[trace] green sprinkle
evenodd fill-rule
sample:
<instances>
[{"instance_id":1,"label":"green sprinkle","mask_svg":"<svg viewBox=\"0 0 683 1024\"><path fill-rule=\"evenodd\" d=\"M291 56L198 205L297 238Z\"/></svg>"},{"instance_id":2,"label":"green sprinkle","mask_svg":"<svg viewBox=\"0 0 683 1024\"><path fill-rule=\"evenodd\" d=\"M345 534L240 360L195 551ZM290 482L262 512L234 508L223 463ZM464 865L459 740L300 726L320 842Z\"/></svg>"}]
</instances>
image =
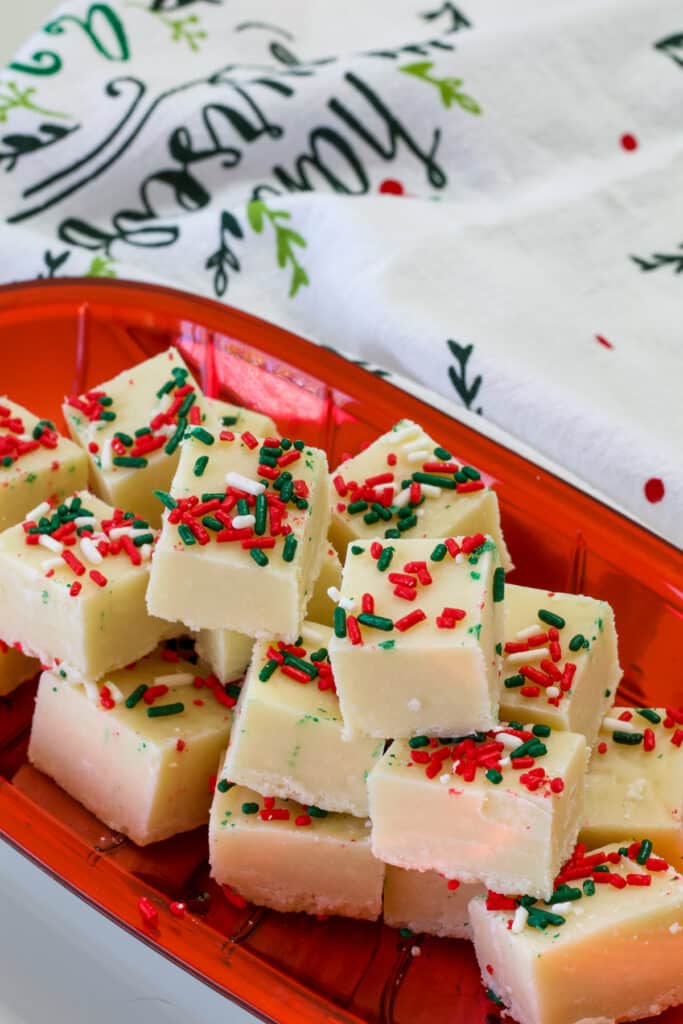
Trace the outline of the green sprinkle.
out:
<instances>
[{"instance_id":1,"label":"green sprinkle","mask_svg":"<svg viewBox=\"0 0 683 1024\"><path fill-rule=\"evenodd\" d=\"M433 561L439 562L442 561L447 553L447 549L445 545L441 543L438 543L431 553L430 558Z\"/></svg>"},{"instance_id":2,"label":"green sprinkle","mask_svg":"<svg viewBox=\"0 0 683 1024\"><path fill-rule=\"evenodd\" d=\"M310 654L310 660L313 662L325 661L328 657L328 652L326 648L320 648L320 649Z\"/></svg>"},{"instance_id":3,"label":"green sprinkle","mask_svg":"<svg viewBox=\"0 0 683 1024\"><path fill-rule=\"evenodd\" d=\"M142 426L144 427L139 428L134 431L135 437L147 436L152 434L151 428L146 426Z\"/></svg>"},{"instance_id":4,"label":"green sprinkle","mask_svg":"<svg viewBox=\"0 0 683 1024\"><path fill-rule=\"evenodd\" d=\"M224 500L226 496L225 492L203 492L201 496L202 503L204 502L216 499L220 501Z\"/></svg>"},{"instance_id":5,"label":"green sprinkle","mask_svg":"<svg viewBox=\"0 0 683 1024\"><path fill-rule=\"evenodd\" d=\"M170 380L165 382L162 386L156 393L156 397L159 399L172 390L177 386L175 380Z\"/></svg>"},{"instance_id":6,"label":"green sprinkle","mask_svg":"<svg viewBox=\"0 0 683 1024\"><path fill-rule=\"evenodd\" d=\"M393 630L393 621L389 618L368 613L362 613L357 616L357 621L362 624L371 628L375 628L384 631L389 631Z\"/></svg>"},{"instance_id":7,"label":"green sprinkle","mask_svg":"<svg viewBox=\"0 0 683 1024\"><path fill-rule=\"evenodd\" d=\"M310 506L306 498L300 497L295 497L295 503L298 509L303 510L307 509Z\"/></svg>"},{"instance_id":8,"label":"green sprinkle","mask_svg":"<svg viewBox=\"0 0 683 1024\"><path fill-rule=\"evenodd\" d=\"M545 901L547 905L553 905L557 903L561 903L567 901L574 901L581 898L582 893L580 888L572 887L566 884L564 884L555 889L549 901Z\"/></svg>"},{"instance_id":9,"label":"green sprinkle","mask_svg":"<svg viewBox=\"0 0 683 1024\"><path fill-rule=\"evenodd\" d=\"M386 546L382 551L377 561L377 568L380 572L384 572L389 566L393 557L395 549L391 546Z\"/></svg>"},{"instance_id":10,"label":"green sprinkle","mask_svg":"<svg viewBox=\"0 0 683 1024\"><path fill-rule=\"evenodd\" d=\"M641 865L645 865L652 853L653 845L649 839L643 839L641 843L637 854L636 855L636 862Z\"/></svg>"},{"instance_id":11,"label":"green sprinkle","mask_svg":"<svg viewBox=\"0 0 683 1024\"><path fill-rule=\"evenodd\" d=\"M179 417L177 423L176 429L173 435L169 439L164 448L165 454L170 455L174 453L183 437L187 426L187 420Z\"/></svg>"},{"instance_id":12,"label":"green sprinkle","mask_svg":"<svg viewBox=\"0 0 683 1024\"><path fill-rule=\"evenodd\" d=\"M539 619L547 625L560 629L564 628L566 624L566 620L562 617L546 609L539 609L537 614Z\"/></svg>"},{"instance_id":13,"label":"green sprinkle","mask_svg":"<svg viewBox=\"0 0 683 1024\"><path fill-rule=\"evenodd\" d=\"M362 500L358 500L348 504L347 511L351 514L355 514L361 512L365 512L369 506L367 501Z\"/></svg>"},{"instance_id":14,"label":"green sprinkle","mask_svg":"<svg viewBox=\"0 0 683 1024\"><path fill-rule=\"evenodd\" d=\"M401 535L400 531L397 529L392 527L384 531L384 539L399 539Z\"/></svg>"},{"instance_id":15,"label":"green sprinkle","mask_svg":"<svg viewBox=\"0 0 683 1024\"><path fill-rule=\"evenodd\" d=\"M525 682L524 676L518 674L507 678L504 681L504 686L510 689L523 686Z\"/></svg>"},{"instance_id":16,"label":"green sprinkle","mask_svg":"<svg viewBox=\"0 0 683 1024\"><path fill-rule=\"evenodd\" d=\"M282 557L285 562L292 562L295 556L298 543L297 539L293 533L290 533L286 535L282 553Z\"/></svg>"},{"instance_id":17,"label":"green sprinkle","mask_svg":"<svg viewBox=\"0 0 683 1024\"><path fill-rule=\"evenodd\" d=\"M318 669L312 664L297 656L287 652L284 656L284 663L298 669L308 675L312 679L318 677Z\"/></svg>"},{"instance_id":18,"label":"green sprinkle","mask_svg":"<svg viewBox=\"0 0 683 1024\"><path fill-rule=\"evenodd\" d=\"M657 712L652 709L648 708L641 708L636 710L638 714L650 722L654 724L659 724L661 721L661 716Z\"/></svg>"},{"instance_id":19,"label":"green sprinkle","mask_svg":"<svg viewBox=\"0 0 683 1024\"><path fill-rule=\"evenodd\" d=\"M492 593L494 602L500 602L504 600L505 590L505 570L501 567L497 567L494 572L493 577L493 584Z\"/></svg>"},{"instance_id":20,"label":"green sprinkle","mask_svg":"<svg viewBox=\"0 0 683 1024\"><path fill-rule=\"evenodd\" d=\"M266 454L263 454L263 449L259 456L259 464L262 465L267 466L274 469L277 468L277 461L276 457L270 456Z\"/></svg>"},{"instance_id":21,"label":"green sprinkle","mask_svg":"<svg viewBox=\"0 0 683 1024\"><path fill-rule=\"evenodd\" d=\"M165 705L156 705L148 707L147 712L147 716L151 718L162 717L166 717L178 714L184 712L186 706L181 702L178 702Z\"/></svg>"},{"instance_id":22,"label":"green sprinkle","mask_svg":"<svg viewBox=\"0 0 683 1024\"><path fill-rule=\"evenodd\" d=\"M402 938L409 938L413 936L414 932L409 928L399 928L399 936Z\"/></svg>"},{"instance_id":23,"label":"green sprinkle","mask_svg":"<svg viewBox=\"0 0 683 1024\"><path fill-rule=\"evenodd\" d=\"M280 497L283 502L287 503L292 499L294 492L291 478L284 481L280 489ZM367 503L364 504L367 508Z\"/></svg>"},{"instance_id":24,"label":"green sprinkle","mask_svg":"<svg viewBox=\"0 0 683 1024\"><path fill-rule=\"evenodd\" d=\"M346 617L346 613L345 609L338 605L334 611L334 629L335 635L339 638L343 638L347 636Z\"/></svg>"},{"instance_id":25,"label":"green sprinkle","mask_svg":"<svg viewBox=\"0 0 683 1024\"><path fill-rule=\"evenodd\" d=\"M259 673L259 680L263 682L268 681L277 669L279 664L277 660L271 658L261 669Z\"/></svg>"},{"instance_id":26,"label":"green sprinkle","mask_svg":"<svg viewBox=\"0 0 683 1024\"><path fill-rule=\"evenodd\" d=\"M178 411L179 416L185 417L196 400L196 392L189 392L185 397ZM212 441L206 443L213 443L213 438Z\"/></svg>"},{"instance_id":27,"label":"green sprinkle","mask_svg":"<svg viewBox=\"0 0 683 1024\"><path fill-rule=\"evenodd\" d=\"M578 633L573 636L569 642L569 648L572 652L576 652L584 645L585 639L584 634Z\"/></svg>"},{"instance_id":28,"label":"green sprinkle","mask_svg":"<svg viewBox=\"0 0 683 1024\"><path fill-rule=\"evenodd\" d=\"M591 879L584 879L582 887L585 896L591 896L595 894L595 882Z\"/></svg>"},{"instance_id":29,"label":"green sprinkle","mask_svg":"<svg viewBox=\"0 0 683 1024\"><path fill-rule=\"evenodd\" d=\"M378 647L379 647L385 650L390 650L394 648L396 644L396 641L392 639L382 641L378 643Z\"/></svg>"},{"instance_id":30,"label":"green sprinkle","mask_svg":"<svg viewBox=\"0 0 683 1024\"><path fill-rule=\"evenodd\" d=\"M643 742L643 733L633 733L619 730L615 730L612 734L612 738L614 742L624 745L629 745L634 746Z\"/></svg>"},{"instance_id":31,"label":"green sprinkle","mask_svg":"<svg viewBox=\"0 0 683 1024\"><path fill-rule=\"evenodd\" d=\"M134 519L132 525L136 529L149 529L149 524L146 520L138 519Z\"/></svg>"},{"instance_id":32,"label":"green sprinkle","mask_svg":"<svg viewBox=\"0 0 683 1024\"><path fill-rule=\"evenodd\" d=\"M255 503L255 520L254 531L257 536L261 536L265 534L266 529L267 507L267 500L265 494L263 493L256 496Z\"/></svg>"},{"instance_id":33,"label":"green sprinkle","mask_svg":"<svg viewBox=\"0 0 683 1024\"><path fill-rule=\"evenodd\" d=\"M598 872L609 872L609 866L605 864L599 864L601 865L596 865L593 867L593 871Z\"/></svg>"},{"instance_id":34,"label":"green sprinkle","mask_svg":"<svg viewBox=\"0 0 683 1024\"><path fill-rule=\"evenodd\" d=\"M154 536L152 532L148 533L142 534L133 538L133 544L137 547L141 547L146 544L151 544L154 540Z\"/></svg>"},{"instance_id":35,"label":"green sprinkle","mask_svg":"<svg viewBox=\"0 0 683 1024\"><path fill-rule=\"evenodd\" d=\"M125 703L126 707L130 709L134 708L142 698L149 687L145 684L140 684L136 689L132 691L130 695L126 698Z\"/></svg>"},{"instance_id":36,"label":"green sprinkle","mask_svg":"<svg viewBox=\"0 0 683 1024\"><path fill-rule=\"evenodd\" d=\"M363 553L365 549L364 548L357 545L352 545L350 550L353 555L359 555Z\"/></svg>"},{"instance_id":37,"label":"green sprinkle","mask_svg":"<svg viewBox=\"0 0 683 1024\"><path fill-rule=\"evenodd\" d=\"M196 539L189 527L185 524L180 524L178 527L178 532L184 544L188 546L194 545L196 543Z\"/></svg>"},{"instance_id":38,"label":"green sprinkle","mask_svg":"<svg viewBox=\"0 0 683 1024\"><path fill-rule=\"evenodd\" d=\"M485 772L487 779L494 784L498 784L502 781L503 777L501 772L493 768L490 769Z\"/></svg>"},{"instance_id":39,"label":"green sprinkle","mask_svg":"<svg viewBox=\"0 0 683 1024\"><path fill-rule=\"evenodd\" d=\"M477 580L481 578L481 573L479 572L471 571L470 573L470 577L475 580Z\"/></svg>"},{"instance_id":40,"label":"green sprinkle","mask_svg":"<svg viewBox=\"0 0 683 1024\"><path fill-rule=\"evenodd\" d=\"M249 553L252 558L259 566L264 567L269 564L269 560L264 551L261 548L256 547L249 549Z\"/></svg>"},{"instance_id":41,"label":"green sprinkle","mask_svg":"<svg viewBox=\"0 0 683 1024\"><path fill-rule=\"evenodd\" d=\"M305 448L305 441L298 439L293 441L293 446L296 450L301 451Z\"/></svg>"},{"instance_id":42,"label":"green sprinkle","mask_svg":"<svg viewBox=\"0 0 683 1024\"><path fill-rule=\"evenodd\" d=\"M527 925L544 931L550 924L556 927L563 925L566 920L563 916L549 912L535 906L528 907Z\"/></svg>"},{"instance_id":43,"label":"green sprinkle","mask_svg":"<svg viewBox=\"0 0 683 1024\"><path fill-rule=\"evenodd\" d=\"M503 651L501 642L500 642L496 644L495 649L497 655L502 655Z\"/></svg>"},{"instance_id":44,"label":"green sprinkle","mask_svg":"<svg viewBox=\"0 0 683 1024\"><path fill-rule=\"evenodd\" d=\"M148 466L148 461L146 458L139 456L115 456L112 461L113 465L124 468L144 468Z\"/></svg>"},{"instance_id":45,"label":"green sprinkle","mask_svg":"<svg viewBox=\"0 0 683 1024\"><path fill-rule=\"evenodd\" d=\"M224 793L228 792L235 784L230 782L225 779L222 779L217 783L216 788L219 792Z\"/></svg>"},{"instance_id":46,"label":"green sprinkle","mask_svg":"<svg viewBox=\"0 0 683 1024\"><path fill-rule=\"evenodd\" d=\"M379 517L385 521L390 521L392 517L392 513L390 509L378 502L373 502L372 509Z\"/></svg>"},{"instance_id":47,"label":"green sprinkle","mask_svg":"<svg viewBox=\"0 0 683 1024\"><path fill-rule=\"evenodd\" d=\"M202 524L207 528L213 531L217 532L223 529L224 525L217 519L211 515L207 515L202 518Z\"/></svg>"},{"instance_id":48,"label":"green sprinkle","mask_svg":"<svg viewBox=\"0 0 683 1024\"><path fill-rule=\"evenodd\" d=\"M485 996L499 1008L504 1008L505 1004L501 998L490 988L485 988Z\"/></svg>"},{"instance_id":49,"label":"green sprinkle","mask_svg":"<svg viewBox=\"0 0 683 1024\"><path fill-rule=\"evenodd\" d=\"M607 699L608 698L611 696L611 691L609 688L604 691L604 695Z\"/></svg>"},{"instance_id":50,"label":"green sprinkle","mask_svg":"<svg viewBox=\"0 0 683 1024\"><path fill-rule=\"evenodd\" d=\"M526 756L539 757L547 754L547 747L535 738L523 742L518 748L510 751L510 758L516 758Z\"/></svg>"},{"instance_id":51,"label":"green sprinkle","mask_svg":"<svg viewBox=\"0 0 683 1024\"><path fill-rule=\"evenodd\" d=\"M542 724L536 724L532 726L532 731L535 736L543 738L547 738L551 733L551 729L548 725Z\"/></svg>"},{"instance_id":52,"label":"green sprinkle","mask_svg":"<svg viewBox=\"0 0 683 1024\"><path fill-rule=\"evenodd\" d=\"M102 410L99 415L99 420L112 421L116 419L116 415L113 411L107 410Z\"/></svg>"},{"instance_id":53,"label":"green sprinkle","mask_svg":"<svg viewBox=\"0 0 683 1024\"><path fill-rule=\"evenodd\" d=\"M119 440L120 440L123 445L130 448L133 444L133 438L129 435L123 432L118 431L114 433L114 437ZM137 431L136 434L137 437Z\"/></svg>"},{"instance_id":54,"label":"green sprinkle","mask_svg":"<svg viewBox=\"0 0 683 1024\"><path fill-rule=\"evenodd\" d=\"M3 466L8 467L12 465L13 464L13 460L11 456L7 455L3 457L1 461Z\"/></svg>"},{"instance_id":55,"label":"green sprinkle","mask_svg":"<svg viewBox=\"0 0 683 1024\"><path fill-rule=\"evenodd\" d=\"M191 436L208 446L213 444L215 439L214 435L201 426L196 426L191 432ZM182 415L182 409L181 407L180 415ZM189 399L192 396L188 395Z\"/></svg>"},{"instance_id":56,"label":"green sprinkle","mask_svg":"<svg viewBox=\"0 0 683 1024\"><path fill-rule=\"evenodd\" d=\"M250 815L258 813L259 809L259 804L255 802L244 802L241 806L242 813L246 815Z\"/></svg>"},{"instance_id":57,"label":"green sprinkle","mask_svg":"<svg viewBox=\"0 0 683 1024\"><path fill-rule=\"evenodd\" d=\"M312 817L320 818L324 818L328 816L328 812L322 809L315 806L307 806L306 810L308 814Z\"/></svg>"},{"instance_id":58,"label":"green sprinkle","mask_svg":"<svg viewBox=\"0 0 683 1024\"><path fill-rule=\"evenodd\" d=\"M429 746L430 741L428 736L424 735L419 735L411 738L408 742L411 749L418 749L422 747Z\"/></svg>"},{"instance_id":59,"label":"green sprinkle","mask_svg":"<svg viewBox=\"0 0 683 1024\"><path fill-rule=\"evenodd\" d=\"M364 514L363 518L364 522L368 525L372 525L378 522L380 517L376 512L371 510Z\"/></svg>"},{"instance_id":60,"label":"green sprinkle","mask_svg":"<svg viewBox=\"0 0 683 1024\"><path fill-rule=\"evenodd\" d=\"M420 472L414 472L412 475L412 480L418 483L423 483L428 484L445 489L455 489L456 485L456 480L450 477L441 476Z\"/></svg>"},{"instance_id":61,"label":"green sprinkle","mask_svg":"<svg viewBox=\"0 0 683 1024\"><path fill-rule=\"evenodd\" d=\"M236 425L238 422L239 417L236 415L227 415L221 417L221 422L224 427L228 427Z\"/></svg>"},{"instance_id":62,"label":"green sprinkle","mask_svg":"<svg viewBox=\"0 0 683 1024\"><path fill-rule=\"evenodd\" d=\"M416 515L412 514L407 517L400 519L397 524L397 528L401 533L408 530L417 525L418 520Z\"/></svg>"},{"instance_id":63,"label":"green sprinkle","mask_svg":"<svg viewBox=\"0 0 683 1024\"><path fill-rule=\"evenodd\" d=\"M201 477L204 473L209 461L209 457L206 454L197 458L194 464L193 472L196 477Z\"/></svg>"},{"instance_id":64,"label":"green sprinkle","mask_svg":"<svg viewBox=\"0 0 683 1024\"><path fill-rule=\"evenodd\" d=\"M465 474L468 479L475 481L480 479L481 475L479 471L475 468L468 465L463 465L461 471Z\"/></svg>"}]
</instances>

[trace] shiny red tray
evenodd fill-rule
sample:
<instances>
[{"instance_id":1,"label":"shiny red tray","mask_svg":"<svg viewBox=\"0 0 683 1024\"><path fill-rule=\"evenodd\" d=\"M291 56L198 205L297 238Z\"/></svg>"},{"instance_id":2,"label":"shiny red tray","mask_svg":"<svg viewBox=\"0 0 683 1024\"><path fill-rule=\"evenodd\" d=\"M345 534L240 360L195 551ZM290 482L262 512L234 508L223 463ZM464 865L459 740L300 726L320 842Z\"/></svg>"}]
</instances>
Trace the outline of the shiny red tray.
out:
<instances>
[{"instance_id":1,"label":"shiny red tray","mask_svg":"<svg viewBox=\"0 0 683 1024\"><path fill-rule=\"evenodd\" d=\"M439 442L482 469L500 496L505 534L516 565L513 581L607 599L615 607L624 670L621 695L627 701L657 704L680 703L683 674L683 566L680 554L661 540L547 472L374 375L290 333L219 304L170 290L135 284L78 280L36 283L0 289L0 391L59 423L62 396L81 391L172 344L178 346L210 395L220 395L271 415L285 434L301 436L328 451L331 465L404 415L420 422ZM7 840L77 894L154 948L265 1020L296 1022L379 1022L389 1024L483 1024L496 1010L483 993L470 944L419 936L405 939L389 927L334 918L323 921L254 908L234 909L208 877L206 829L140 850L110 831L25 761L35 684L27 684L0 703L0 830ZM143 894L159 907L158 928L144 926L136 905ZM169 899L186 899L192 911L182 920L169 915ZM663 1024L683 1024L683 1012L673 1010L657 1019Z\"/></svg>"}]
</instances>

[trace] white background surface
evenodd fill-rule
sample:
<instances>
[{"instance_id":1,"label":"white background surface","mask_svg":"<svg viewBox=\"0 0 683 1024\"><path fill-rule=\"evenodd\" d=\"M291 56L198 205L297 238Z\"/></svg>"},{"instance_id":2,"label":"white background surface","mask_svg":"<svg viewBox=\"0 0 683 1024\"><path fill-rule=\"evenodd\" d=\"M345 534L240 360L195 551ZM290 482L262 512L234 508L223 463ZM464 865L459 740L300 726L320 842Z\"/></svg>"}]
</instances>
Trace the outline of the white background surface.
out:
<instances>
[{"instance_id":1,"label":"white background surface","mask_svg":"<svg viewBox=\"0 0 683 1024\"><path fill-rule=\"evenodd\" d=\"M253 1018L151 950L80 901L0 840L0 1024L134 1024L248 1024ZM0 0L2 23L0 31L0 66L7 63L23 40L38 28L57 6L56 0Z\"/></svg>"}]
</instances>

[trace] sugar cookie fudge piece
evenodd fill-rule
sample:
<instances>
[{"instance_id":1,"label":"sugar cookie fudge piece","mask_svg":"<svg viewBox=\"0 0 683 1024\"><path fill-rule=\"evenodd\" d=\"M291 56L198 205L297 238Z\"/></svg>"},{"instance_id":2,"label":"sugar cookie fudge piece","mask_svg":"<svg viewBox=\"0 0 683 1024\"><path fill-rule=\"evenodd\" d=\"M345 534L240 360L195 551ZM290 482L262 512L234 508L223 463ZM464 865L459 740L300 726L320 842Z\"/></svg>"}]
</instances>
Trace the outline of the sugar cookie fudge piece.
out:
<instances>
[{"instance_id":1,"label":"sugar cookie fudge piece","mask_svg":"<svg viewBox=\"0 0 683 1024\"><path fill-rule=\"evenodd\" d=\"M224 769L226 778L265 793L363 817L368 813L366 777L384 750L384 740L361 735L346 741L341 738L343 725L327 650L331 634L329 628L304 622L299 644L257 642L238 705L232 739Z\"/></svg>"},{"instance_id":2,"label":"sugar cookie fudge piece","mask_svg":"<svg viewBox=\"0 0 683 1024\"><path fill-rule=\"evenodd\" d=\"M567 882L554 892L550 906L527 897L512 899L493 893L472 899L469 909L476 954L488 994L522 1024L606 1024L646 1017L683 1002L683 878L658 856L640 856L641 843L636 843L634 851L623 851L615 844L587 856L580 850L567 868Z\"/></svg>"},{"instance_id":3,"label":"sugar cookie fudge piece","mask_svg":"<svg viewBox=\"0 0 683 1024\"><path fill-rule=\"evenodd\" d=\"M209 833L209 856L212 876L218 883L229 886L248 901L284 912L303 912L311 914L335 914L374 921L380 915L384 865L371 855L368 823L349 815L328 813L318 808L270 797L263 797L250 789L220 781L217 786L211 810Z\"/></svg>"},{"instance_id":4,"label":"sugar cookie fudge piece","mask_svg":"<svg viewBox=\"0 0 683 1024\"><path fill-rule=\"evenodd\" d=\"M409 420L400 420L391 430L378 438L358 455L343 462L332 474L332 519L330 537L342 556L350 542L383 536L387 538L434 538L479 532L491 535L498 547L502 564L507 571L512 565L502 534L497 496L482 480L478 470L462 462L428 436L420 426Z\"/></svg>"},{"instance_id":5,"label":"sugar cookie fudge piece","mask_svg":"<svg viewBox=\"0 0 683 1024\"><path fill-rule=\"evenodd\" d=\"M91 489L102 499L115 506L132 509L155 526L159 526L161 507L153 493L155 489L168 490L178 462L178 446L187 427L194 425L217 431L225 424L244 430L268 433L274 426L269 418L221 401L205 399L177 349L170 349L128 369L82 395L68 398L62 409L72 437L87 451L90 468Z\"/></svg>"},{"instance_id":6,"label":"sugar cookie fudge piece","mask_svg":"<svg viewBox=\"0 0 683 1024\"><path fill-rule=\"evenodd\" d=\"M51 498L60 503L66 495L86 486L88 473L86 456L76 444L58 434L52 422L38 417L5 396L0 395L0 531L19 523L30 510L40 503Z\"/></svg>"},{"instance_id":7,"label":"sugar cookie fudge piece","mask_svg":"<svg viewBox=\"0 0 683 1024\"><path fill-rule=\"evenodd\" d=\"M271 437L258 441L248 430L239 434L226 430L216 436L196 427L183 444L179 465L169 495L160 495L166 505L161 536L155 552L147 598L150 613L174 621L181 621L194 630L228 628L256 637L296 639L303 618L308 592L318 574L324 552L329 515L326 499L328 480L325 452L287 438Z\"/></svg>"},{"instance_id":8,"label":"sugar cookie fudge piece","mask_svg":"<svg viewBox=\"0 0 683 1024\"><path fill-rule=\"evenodd\" d=\"M485 894L485 887L480 883L461 883L456 879L448 879L434 871L414 871L386 865L383 901L383 915L385 923L392 927L409 929L415 933L425 933L443 937L471 939L472 935L468 912L469 901L475 896Z\"/></svg>"},{"instance_id":9,"label":"sugar cookie fudge piece","mask_svg":"<svg viewBox=\"0 0 683 1024\"><path fill-rule=\"evenodd\" d=\"M593 750L586 780L585 809L580 838L590 848L610 842L627 842L645 834L651 839L657 851L679 870L683 869L683 708L635 708L613 707L603 721L596 746Z\"/></svg>"},{"instance_id":10,"label":"sugar cookie fudge piece","mask_svg":"<svg viewBox=\"0 0 683 1024\"><path fill-rule=\"evenodd\" d=\"M590 746L594 743L602 717L613 702L621 675L613 611L608 603L580 595L561 594L533 588L509 585L506 590L504 621L505 636L503 670L504 685L501 692L500 711L502 717L534 722L546 722L557 729L566 729L584 734Z\"/></svg>"},{"instance_id":11,"label":"sugar cookie fudge piece","mask_svg":"<svg viewBox=\"0 0 683 1024\"><path fill-rule=\"evenodd\" d=\"M65 662L90 680L146 654L163 638L178 632L178 627L146 614L145 595L149 574L149 561L156 534L143 521L108 506L88 492L80 492L56 507L40 506L31 518L0 534L0 606L2 610L2 629L5 637L21 644L25 653L38 656L43 663Z\"/></svg>"},{"instance_id":12,"label":"sugar cookie fudge piece","mask_svg":"<svg viewBox=\"0 0 683 1024\"><path fill-rule=\"evenodd\" d=\"M197 650L200 655L210 666L221 682L226 683L240 678L245 674L249 664L254 643L253 638L233 630L201 630L197 636ZM341 566L335 549L329 543L324 552L320 574L315 582L311 599L308 605L307 615L312 621L332 626L334 609L336 605L328 595L329 588L338 588L341 582Z\"/></svg>"},{"instance_id":13,"label":"sugar cookie fudge piece","mask_svg":"<svg viewBox=\"0 0 683 1024\"><path fill-rule=\"evenodd\" d=\"M395 866L420 870L434 870L465 883L480 880L498 891L529 892L547 899L552 891L553 879L574 846L582 816L587 747L582 735L550 730L549 726L537 725L528 731L513 724L463 738L441 741L422 736L394 742L367 779L374 855Z\"/></svg>"},{"instance_id":14,"label":"sugar cookie fudge piece","mask_svg":"<svg viewBox=\"0 0 683 1024\"><path fill-rule=\"evenodd\" d=\"M110 827L127 835L138 845L146 845L207 823L213 785L229 736L232 714L222 688L204 684L200 690L193 683L203 681L204 671L186 661L169 662L159 650L131 667L101 677L98 683L79 683L63 669L43 673L40 681L28 753L30 761Z\"/></svg>"},{"instance_id":15,"label":"sugar cookie fudge piece","mask_svg":"<svg viewBox=\"0 0 683 1024\"><path fill-rule=\"evenodd\" d=\"M37 659L28 657L22 652L0 639L0 696L6 696L24 682L36 675L40 668L40 663Z\"/></svg>"},{"instance_id":16,"label":"sugar cookie fudge piece","mask_svg":"<svg viewBox=\"0 0 683 1024\"><path fill-rule=\"evenodd\" d=\"M502 641L503 573L494 543L480 534L458 539L378 541L349 545L330 652L347 736L362 732L379 737L404 737L419 733L450 735L489 728L496 723L500 680L500 658L496 649Z\"/></svg>"}]
</instances>

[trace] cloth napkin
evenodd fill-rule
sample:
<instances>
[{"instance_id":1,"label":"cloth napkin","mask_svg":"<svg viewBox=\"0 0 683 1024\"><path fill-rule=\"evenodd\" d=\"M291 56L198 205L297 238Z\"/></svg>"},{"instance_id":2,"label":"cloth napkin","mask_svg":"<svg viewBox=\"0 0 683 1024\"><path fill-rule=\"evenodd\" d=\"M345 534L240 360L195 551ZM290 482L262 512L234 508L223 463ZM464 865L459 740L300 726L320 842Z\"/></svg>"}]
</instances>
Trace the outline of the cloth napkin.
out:
<instances>
[{"instance_id":1,"label":"cloth napkin","mask_svg":"<svg viewBox=\"0 0 683 1024\"><path fill-rule=\"evenodd\" d=\"M0 280L85 275L149 280L219 298L455 400L487 432L503 430L615 503L674 544L683 545L683 344L683 14L678 0L506 0L291 1L265 0L68 0L0 74Z\"/></svg>"}]
</instances>

